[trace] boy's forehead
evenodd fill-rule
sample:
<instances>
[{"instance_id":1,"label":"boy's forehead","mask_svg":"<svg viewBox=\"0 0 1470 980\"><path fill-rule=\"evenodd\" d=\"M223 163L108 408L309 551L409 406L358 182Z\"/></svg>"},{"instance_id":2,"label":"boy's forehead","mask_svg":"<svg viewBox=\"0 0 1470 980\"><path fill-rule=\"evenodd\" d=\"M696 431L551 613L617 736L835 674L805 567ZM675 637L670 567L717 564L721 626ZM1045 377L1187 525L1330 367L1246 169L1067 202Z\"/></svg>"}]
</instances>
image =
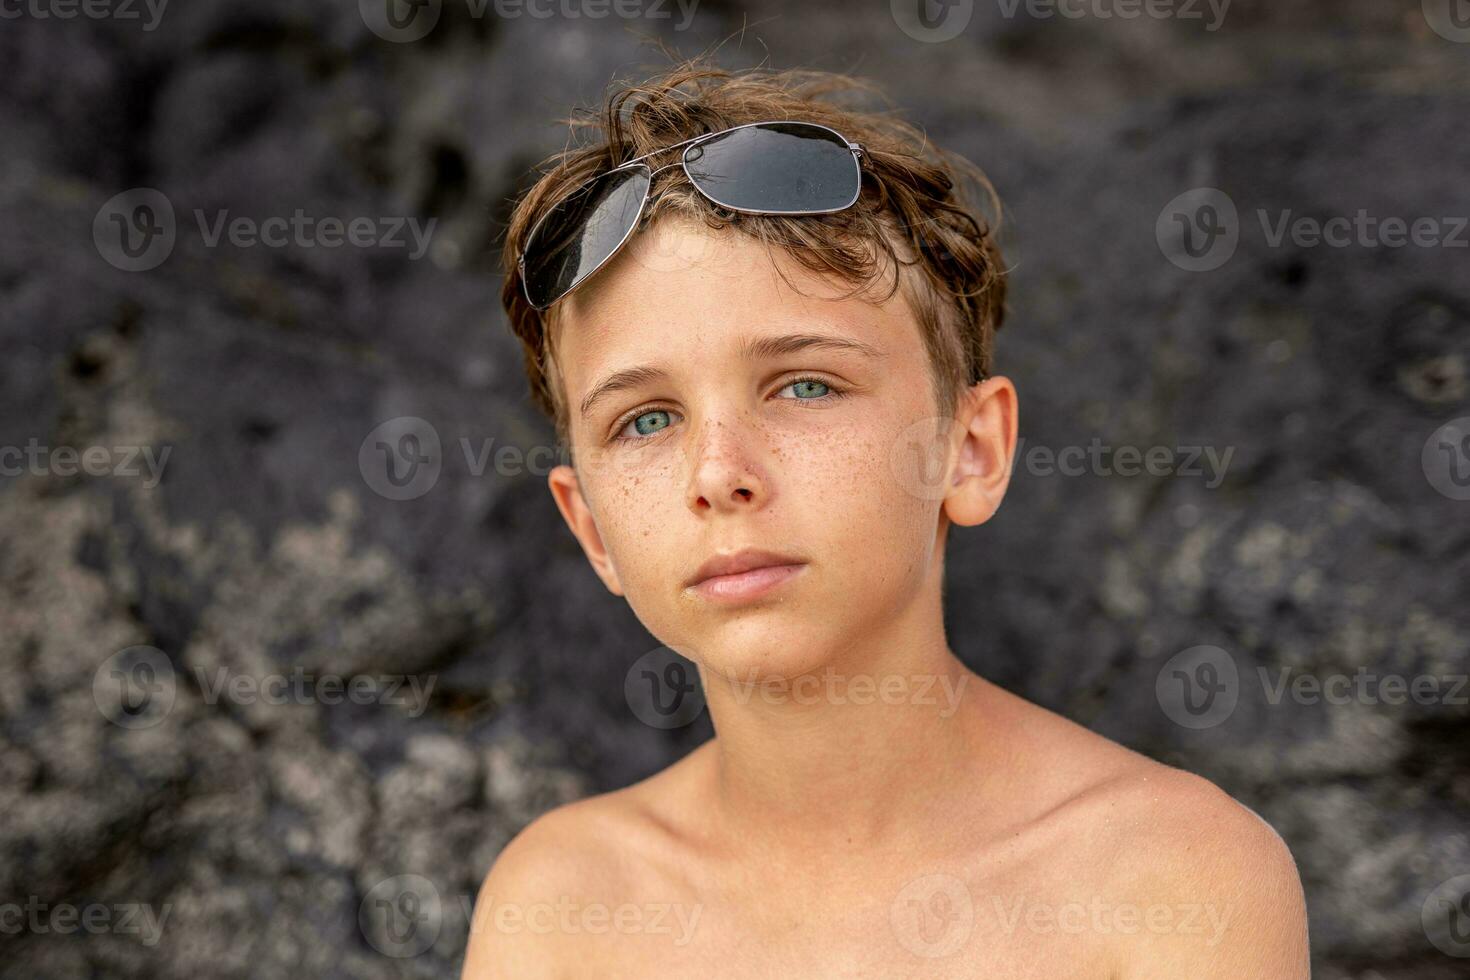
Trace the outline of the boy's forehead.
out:
<instances>
[{"instance_id":1,"label":"boy's forehead","mask_svg":"<svg viewBox=\"0 0 1470 980\"><path fill-rule=\"evenodd\" d=\"M717 354L716 346L737 346L762 335L817 332L844 336L879 347L896 330L914 331L911 314L899 290L886 300L859 292L847 297L854 284L814 273L778 247L769 248L752 236L729 229L711 229L681 216L666 216L634 235L608 265L563 300L557 318L557 348L561 371L574 389L584 388L602 371L662 358Z\"/></svg>"}]
</instances>

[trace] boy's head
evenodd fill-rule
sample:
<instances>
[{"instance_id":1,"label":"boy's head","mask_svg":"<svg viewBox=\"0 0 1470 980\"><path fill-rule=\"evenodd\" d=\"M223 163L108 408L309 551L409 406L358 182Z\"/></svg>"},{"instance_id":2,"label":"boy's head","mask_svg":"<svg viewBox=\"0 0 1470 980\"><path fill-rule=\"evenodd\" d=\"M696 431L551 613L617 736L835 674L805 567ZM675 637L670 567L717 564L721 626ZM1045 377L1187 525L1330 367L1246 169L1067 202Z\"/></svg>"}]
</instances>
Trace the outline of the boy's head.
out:
<instances>
[{"instance_id":1,"label":"boy's head","mask_svg":"<svg viewBox=\"0 0 1470 980\"><path fill-rule=\"evenodd\" d=\"M577 467L557 467L549 479L559 507L604 581L662 641L717 666L727 642L758 643L777 623L753 616L723 617L718 610L780 610L783 643L804 644L806 655L759 661L779 673L810 668L846 636L861 636L930 590L938 600L945 523L979 524L993 513L1008 480L1015 435L1015 393L1005 378L991 378L992 340L1003 319L1004 268L989 226L964 194L965 181L994 201L978 169L933 147L915 128L891 116L843 106L843 95L872 91L856 79L816 72L729 71L689 62L641 85L614 90L599 119L572 120L596 138L562 152L515 208L506 240L503 300L524 352L533 398L551 416ZM516 262L529 231L542 215L589 179L618 164L707 133L770 119L818 122L863 146L860 196L852 207L829 214L786 217L737 213L714 204L690 184L673 151L648 160L656 173L641 225L609 263L543 312L525 299ZM803 573L754 603L715 608L685 586L705 559L747 548L767 549L803 559ZM609 375L650 368L590 400Z\"/></svg>"}]
</instances>

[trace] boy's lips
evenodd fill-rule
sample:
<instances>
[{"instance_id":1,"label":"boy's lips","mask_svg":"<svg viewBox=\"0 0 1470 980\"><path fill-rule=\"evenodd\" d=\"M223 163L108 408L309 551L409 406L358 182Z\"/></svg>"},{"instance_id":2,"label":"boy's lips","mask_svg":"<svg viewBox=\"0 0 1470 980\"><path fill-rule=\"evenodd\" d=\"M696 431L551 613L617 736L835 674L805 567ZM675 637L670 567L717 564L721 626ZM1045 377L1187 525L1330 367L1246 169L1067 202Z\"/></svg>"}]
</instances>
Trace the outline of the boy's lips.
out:
<instances>
[{"instance_id":1,"label":"boy's lips","mask_svg":"<svg viewBox=\"0 0 1470 980\"><path fill-rule=\"evenodd\" d=\"M779 565L767 565L737 573L708 577L691 587L691 591L707 600L719 602L742 602L756 599L803 572L807 566L803 563Z\"/></svg>"},{"instance_id":2,"label":"boy's lips","mask_svg":"<svg viewBox=\"0 0 1470 980\"><path fill-rule=\"evenodd\" d=\"M805 565L805 559L794 556L761 549L744 549L736 552L713 556L702 564L684 584L686 588L691 588L713 578L736 576L758 569Z\"/></svg>"},{"instance_id":3,"label":"boy's lips","mask_svg":"<svg viewBox=\"0 0 1470 980\"><path fill-rule=\"evenodd\" d=\"M806 565L806 559L797 556L753 548L714 556L703 563L685 582L685 590L712 601L741 601L756 598L802 571Z\"/></svg>"}]
</instances>

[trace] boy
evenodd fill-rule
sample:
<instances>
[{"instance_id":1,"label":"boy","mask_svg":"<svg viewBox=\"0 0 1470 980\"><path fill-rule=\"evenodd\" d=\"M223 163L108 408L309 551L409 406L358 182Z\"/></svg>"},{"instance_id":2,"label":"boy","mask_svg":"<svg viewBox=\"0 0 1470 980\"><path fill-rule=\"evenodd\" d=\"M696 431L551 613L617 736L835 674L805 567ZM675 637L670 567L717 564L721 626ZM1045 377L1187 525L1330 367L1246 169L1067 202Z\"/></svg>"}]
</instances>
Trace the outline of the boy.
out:
<instances>
[{"instance_id":1,"label":"boy","mask_svg":"<svg viewBox=\"0 0 1470 980\"><path fill-rule=\"evenodd\" d=\"M995 514L1008 484L1018 425L1015 387L991 372L992 340L1003 319L1004 271L991 231L962 196L960 179L984 177L890 116L848 110L829 97L859 83L815 72L726 72L697 61L614 95L605 107L597 142L567 151L518 205L507 238L504 302L524 350L533 393L574 455L548 477L556 505L609 591L626 598L649 632L696 663L717 736L666 770L627 788L560 807L531 823L500 854L478 898L463 977L927 977L1301 980L1309 975L1304 900L1292 857L1272 828L1205 780L1147 759L986 682L958 661L945 639L941 597L948 526L981 524Z\"/></svg>"}]
</instances>

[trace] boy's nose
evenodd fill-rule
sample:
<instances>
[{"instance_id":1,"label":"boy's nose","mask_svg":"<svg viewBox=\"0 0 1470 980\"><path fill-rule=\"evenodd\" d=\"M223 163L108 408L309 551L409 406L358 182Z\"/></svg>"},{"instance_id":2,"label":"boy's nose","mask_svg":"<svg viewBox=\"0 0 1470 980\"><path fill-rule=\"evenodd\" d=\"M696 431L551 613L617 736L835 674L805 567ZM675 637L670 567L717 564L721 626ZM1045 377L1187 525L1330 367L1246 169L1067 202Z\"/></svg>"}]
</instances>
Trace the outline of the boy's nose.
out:
<instances>
[{"instance_id":1,"label":"boy's nose","mask_svg":"<svg viewBox=\"0 0 1470 980\"><path fill-rule=\"evenodd\" d=\"M690 451L696 454L692 462L689 492L689 505L693 511L728 510L766 505L770 494L769 482L752 441L752 432L717 424L701 435Z\"/></svg>"}]
</instances>

